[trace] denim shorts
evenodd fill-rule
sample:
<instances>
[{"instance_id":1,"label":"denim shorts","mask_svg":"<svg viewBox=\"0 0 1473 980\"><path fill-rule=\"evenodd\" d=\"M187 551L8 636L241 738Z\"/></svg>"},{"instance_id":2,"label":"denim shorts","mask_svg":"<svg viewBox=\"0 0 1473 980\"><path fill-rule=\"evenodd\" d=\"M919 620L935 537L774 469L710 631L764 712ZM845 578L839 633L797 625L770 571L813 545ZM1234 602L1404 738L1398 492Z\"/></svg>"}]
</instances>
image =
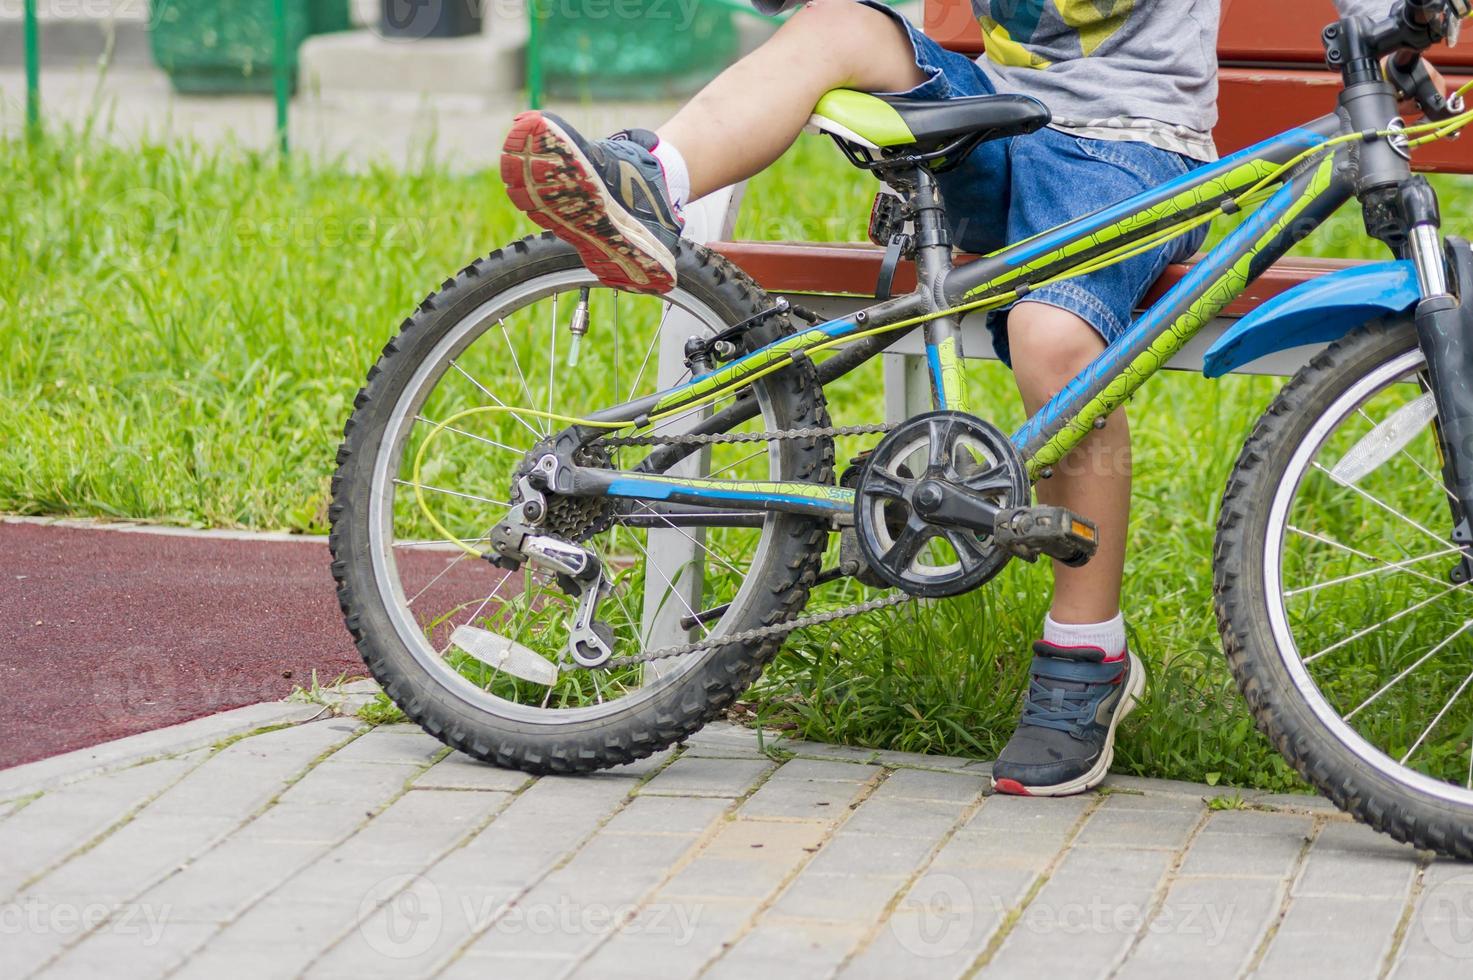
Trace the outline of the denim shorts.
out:
<instances>
[{"instance_id":1,"label":"denim shorts","mask_svg":"<svg viewBox=\"0 0 1473 980\"><path fill-rule=\"evenodd\" d=\"M1190 158L1140 142L1089 139L1046 127L1034 133L980 144L959 167L938 176L955 244L967 251L984 254L1033 236L1163 184L1201 165ZM1028 300L1064 309L1086 320L1108 344L1126 331L1142 298L1168 264L1193 254L1207 236L1204 228L1126 261L1079 278L1045 286L1029 294ZM927 100L993 94L996 90L980 67L967 56L946 50L892 10L864 0L900 21L908 31L917 63L929 80L904 93L882 93ZM1010 364L1004 309L988 320L998 355Z\"/></svg>"}]
</instances>

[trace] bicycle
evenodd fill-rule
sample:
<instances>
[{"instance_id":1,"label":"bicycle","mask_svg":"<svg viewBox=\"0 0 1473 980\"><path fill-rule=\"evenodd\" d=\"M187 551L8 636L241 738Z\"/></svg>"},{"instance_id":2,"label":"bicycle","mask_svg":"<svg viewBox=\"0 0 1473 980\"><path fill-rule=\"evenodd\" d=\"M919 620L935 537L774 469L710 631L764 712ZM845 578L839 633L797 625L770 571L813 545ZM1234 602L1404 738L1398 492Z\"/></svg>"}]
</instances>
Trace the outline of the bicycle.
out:
<instances>
[{"instance_id":1,"label":"bicycle","mask_svg":"<svg viewBox=\"0 0 1473 980\"><path fill-rule=\"evenodd\" d=\"M886 267L912 256L919 288L834 320L768 295L718 254L681 242L674 289L658 296L602 288L567 246L548 236L526 238L471 264L420 305L372 368L346 426L332 493L332 562L347 623L376 679L414 722L472 757L534 773L583 772L631 761L682 740L739 698L794 630L982 586L1014 558L1086 562L1097 547L1096 529L1080 515L1031 503L1031 487L1263 271L1353 197L1394 259L1305 284L1243 319L1207 352L1209 377L1289 346L1334 341L1286 384L1245 444L1224 492L1215 548L1214 601L1228 661L1259 727L1306 780L1361 821L1418 846L1473 859L1473 677L1455 642L1473 626L1456 601L1473 577L1473 393L1459 383L1473 363L1473 248L1441 233L1436 191L1409 167L1412 150L1473 123L1461 100L1432 91L1421 55L1469 15L1469 0L1403 0L1387 20L1345 19L1325 29L1327 58L1345 80L1336 111L1153 190L962 266L954 265L935 174L985 140L1034 132L1050 120L1036 100L995 95L928 105L840 90L822 99L813 118L850 159L898 192L873 218L872 237L889 244ZM1057 397L1011 436L970 411L960 373L959 322L1193 231L1226 214L1241 222ZM893 425L832 426L823 391L915 328L923 329L935 409ZM660 345L682 344L683 377L651 377L649 365ZM1404 125L1397 96L1416 97L1429 121ZM836 440L865 446L836 480Z\"/></svg>"}]
</instances>

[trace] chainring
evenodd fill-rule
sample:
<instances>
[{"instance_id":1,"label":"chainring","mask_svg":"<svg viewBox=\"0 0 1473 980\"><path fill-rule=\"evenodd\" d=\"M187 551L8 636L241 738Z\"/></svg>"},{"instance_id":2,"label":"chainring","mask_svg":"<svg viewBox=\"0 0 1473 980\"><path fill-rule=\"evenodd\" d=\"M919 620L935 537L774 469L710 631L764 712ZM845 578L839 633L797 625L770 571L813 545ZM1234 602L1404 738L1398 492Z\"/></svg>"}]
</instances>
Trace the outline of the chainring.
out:
<instances>
[{"instance_id":1,"label":"chainring","mask_svg":"<svg viewBox=\"0 0 1473 980\"><path fill-rule=\"evenodd\" d=\"M914 596L931 598L958 595L976 588L996 575L1013 557L985 536L968 529L929 523L916 512L910 498L922 481L941 480L980 496L1003 509L1029 503L1029 483L1023 461L1005 433L992 424L963 412L939 411L910 418L884 437L869 456L858 480L855 499L855 533L861 554L877 578Z\"/></svg>"}]
</instances>

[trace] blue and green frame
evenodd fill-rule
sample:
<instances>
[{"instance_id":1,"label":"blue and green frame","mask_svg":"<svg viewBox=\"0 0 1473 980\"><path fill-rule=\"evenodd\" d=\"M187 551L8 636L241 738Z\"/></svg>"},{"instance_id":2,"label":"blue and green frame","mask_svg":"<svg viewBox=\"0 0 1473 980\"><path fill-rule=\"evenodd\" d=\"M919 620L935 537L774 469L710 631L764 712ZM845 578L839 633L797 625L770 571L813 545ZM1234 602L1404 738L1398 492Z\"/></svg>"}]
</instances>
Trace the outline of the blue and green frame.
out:
<instances>
[{"instance_id":1,"label":"blue and green frame","mask_svg":"<svg viewBox=\"0 0 1473 980\"><path fill-rule=\"evenodd\" d=\"M1329 115L1187 174L1161 186L959 267L933 256L918 262L919 286L914 292L878 303L849 316L811 325L675 386L589 416L599 427L576 427L579 441L593 441L617 421L639 428L690 412L805 357L843 349L848 352L832 359L848 371L914 329L923 329L934 405L939 409L968 410L961 373L960 318L967 313L1002 308L1043 283L1080 275L1138 249L1149 248L1246 205L1253 207L1236 228L1011 437L1033 478L1043 475L1089 434L1097 421L1113 412L1263 272L1355 195L1344 123L1339 115ZM846 520L853 510L854 494L848 488L796 482L725 480L664 475L659 467L642 466L629 472L579 466L559 491L661 502L689 507L760 512L785 511Z\"/></svg>"}]
</instances>

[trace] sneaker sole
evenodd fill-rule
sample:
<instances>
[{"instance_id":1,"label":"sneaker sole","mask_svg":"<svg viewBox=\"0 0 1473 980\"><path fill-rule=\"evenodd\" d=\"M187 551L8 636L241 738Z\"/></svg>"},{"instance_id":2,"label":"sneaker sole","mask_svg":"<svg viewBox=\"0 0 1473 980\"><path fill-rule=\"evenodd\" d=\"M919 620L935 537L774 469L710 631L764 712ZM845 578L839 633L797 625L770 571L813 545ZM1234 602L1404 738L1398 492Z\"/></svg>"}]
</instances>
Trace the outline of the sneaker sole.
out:
<instances>
[{"instance_id":1,"label":"sneaker sole","mask_svg":"<svg viewBox=\"0 0 1473 980\"><path fill-rule=\"evenodd\" d=\"M666 293L675 286L675 258L671 250L611 196L593 166L574 141L557 123L537 111L518 114L502 148L501 175L513 203L536 222L573 247L589 270L605 285L639 292Z\"/></svg>"},{"instance_id":2,"label":"sneaker sole","mask_svg":"<svg viewBox=\"0 0 1473 980\"><path fill-rule=\"evenodd\" d=\"M991 779L991 786L995 792L1010 795L1044 797L1060 797L1080 794L1094 788L1107 776L1113 760L1115 734L1119 724L1134 710L1144 689L1145 681L1144 671L1134 653L1127 653L1131 660L1129 679L1120 709L1115 713L1107 732L1107 746L1097 763L1085 774L1073 780L1049 786L1026 786L1013 779Z\"/></svg>"}]
</instances>

